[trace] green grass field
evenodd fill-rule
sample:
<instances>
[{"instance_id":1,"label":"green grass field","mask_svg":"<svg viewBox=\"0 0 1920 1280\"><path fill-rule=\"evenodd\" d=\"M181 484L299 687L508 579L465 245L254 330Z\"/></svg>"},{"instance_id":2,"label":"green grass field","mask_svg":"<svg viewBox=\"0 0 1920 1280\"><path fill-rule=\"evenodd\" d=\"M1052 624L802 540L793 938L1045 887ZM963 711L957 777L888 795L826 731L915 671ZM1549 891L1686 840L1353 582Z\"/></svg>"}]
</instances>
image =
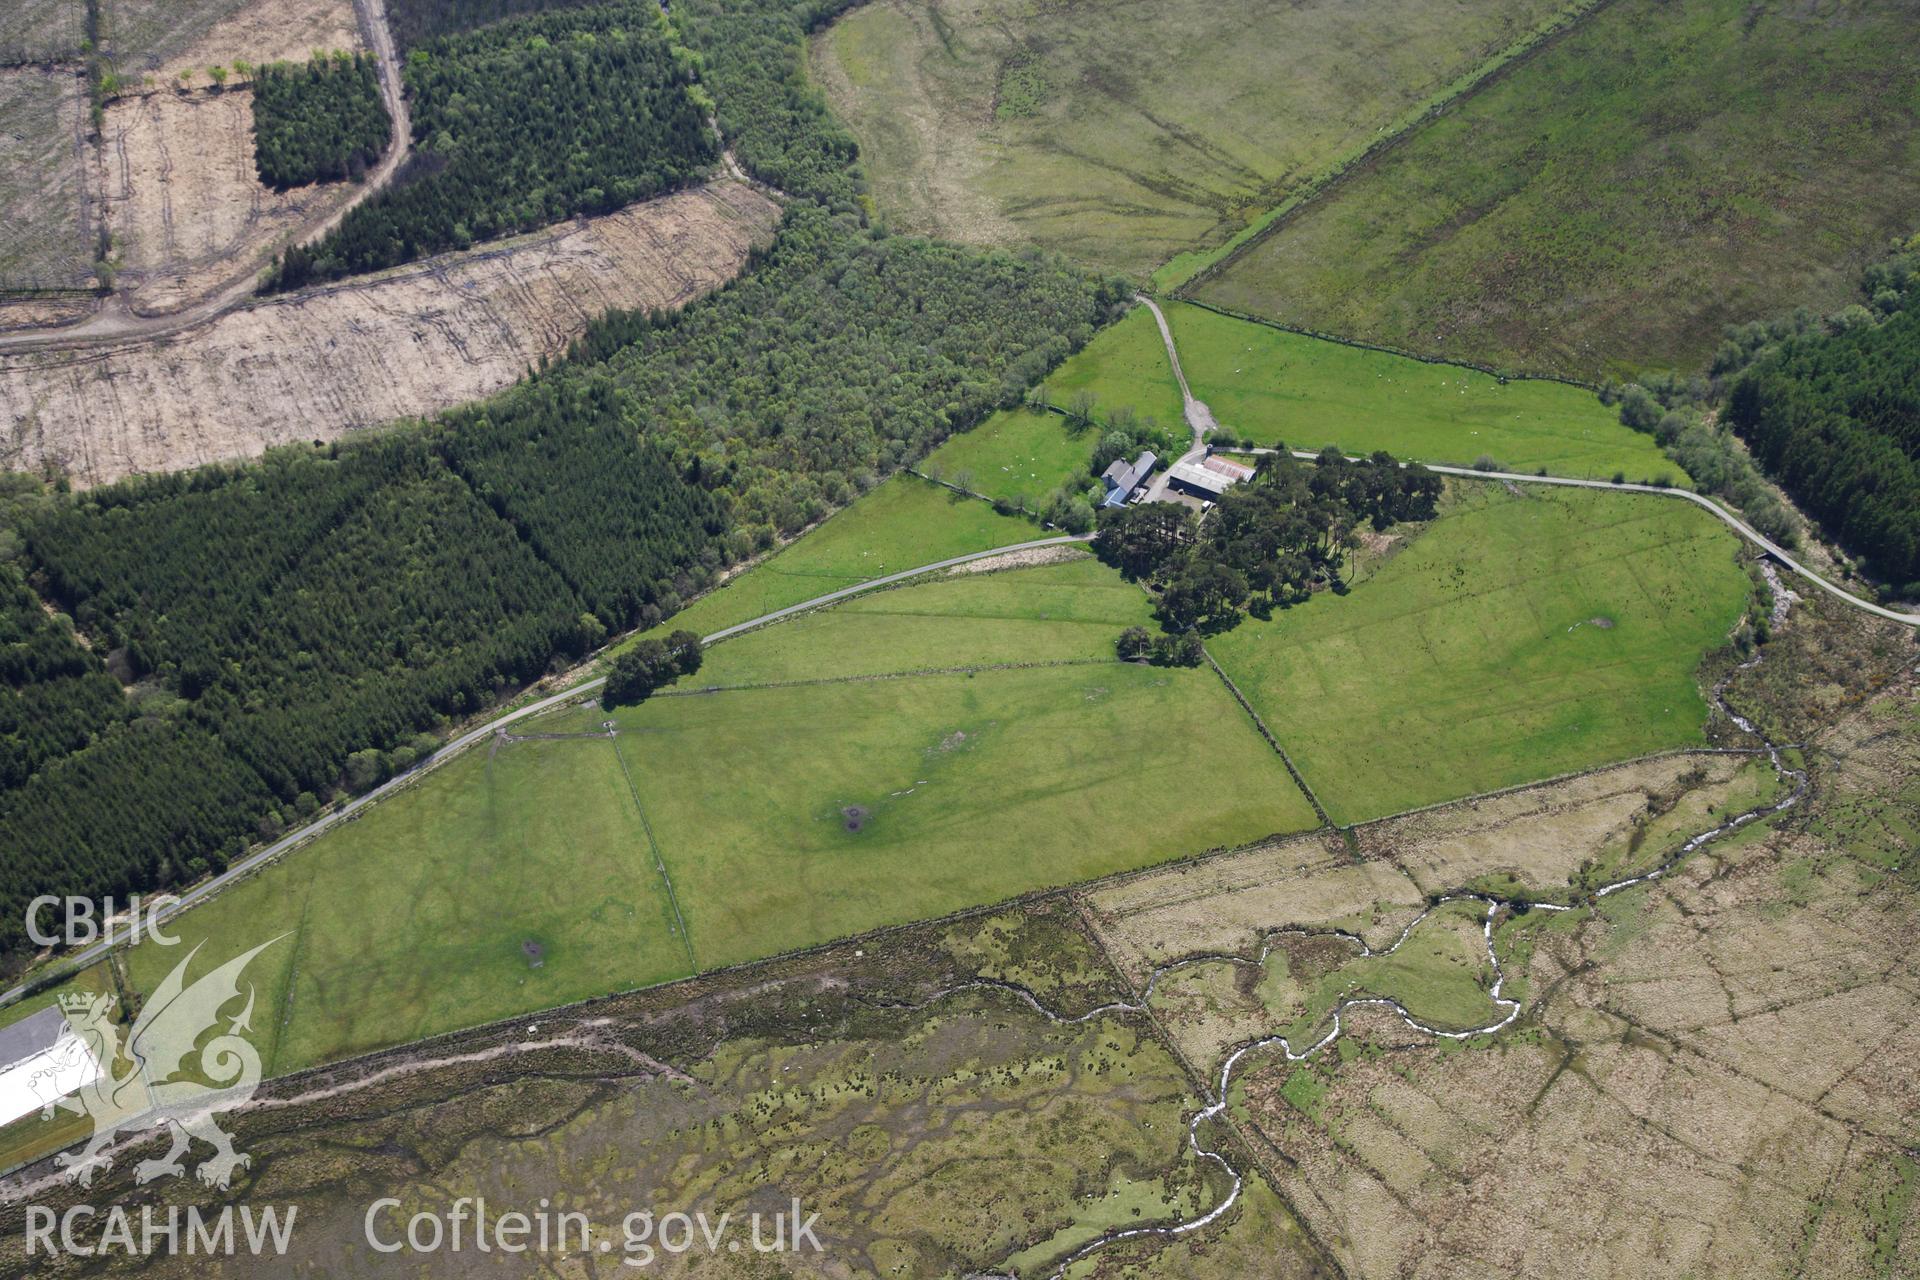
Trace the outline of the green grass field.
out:
<instances>
[{"instance_id":1,"label":"green grass field","mask_svg":"<svg viewBox=\"0 0 1920 1280\"><path fill-rule=\"evenodd\" d=\"M774 688L666 698L617 712L621 741L688 920L696 955L703 966L734 963L825 939L1312 826L1316 819L1278 761L1210 672L1111 663ZM1170 744L1201 743L1191 787L1169 795L1164 771L1181 767Z\"/></svg>"},{"instance_id":2,"label":"green grass field","mask_svg":"<svg viewBox=\"0 0 1920 1280\"><path fill-rule=\"evenodd\" d=\"M1166 307L1189 383L1223 426L1260 445L1316 449L1332 443L1353 454L1385 450L1400 458L1468 466L1485 454L1510 469L1603 480L1623 469L1631 480L1645 480L1663 474L1684 483L1684 473L1665 457L1652 437L1621 425L1616 414L1586 390L1552 381L1506 381L1460 366L1436 364L1302 336L1177 302Z\"/></svg>"},{"instance_id":3,"label":"green grass field","mask_svg":"<svg viewBox=\"0 0 1920 1280\"><path fill-rule=\"evenodd\" d=\"M911 475L896 474L792 543L702 597L654 630L655 635L683 627L704 634L858 583L954 556L1047 537L1049 533L1025 518L997 515L987 503L965 498Z\"/></svg>"},{"instance_id":4,"label":"green grass field","mask_svg":"<svg viewBox=\"0 0 1920 1280\"><path fill-rule=\"evenodd\" d=\"M1100 433L1097 427L1071 431L1061 415L1021 408L999 412L973 430L953 436L927 457L920 469L993 498L1022 499L1037 507L1054 488L1092 483L1088 465ZM1048 404L1064 409L1083 391L1095 397L1094 418L1103 421L1119 409L1129 409L1184 437L1183 401L1152 312L1140 305L1104 329L1049 376L1043 386Z\"/></svg>"},{"instance_id":5,"label":"green grass field","mask_svg":"<svg viewBox=\"0 0 1920 1280\"><path fill-rule=\"evenodd\" d=\"M1324 595L1264 622L1251 619L1208 643L1211 651L1283 744L1336 822L1348 824L1659 750L1701 743L1707 707L1694 677L1702 655L1721 644L1742 613L1748 589L1733 535L1707 514L1679 501L1649 496L1528 488L1517 498L1495 483L1457 482L1442 516L1343 599Z\"/></svg>"},{"instance_id":6,"label":"green grass field","mask_svg":"<svg viewBox=\"0 0 1920 1280\"><path fill-rule=\"evenodd\" d=\"M1082 350L1064 362L1045 380L1048 401L1065 408L1077 392L1085 390L1097 399L1096 416L1103 418L1118 408L1127 407L1177 431L1183 430L1184 410L1179 388L1166 354L1165 345L1150 309L1136 305L1115 323L1100 331Z\"/></svg>"},{"instance_id":7,"label":"green grass field","mask_svg":"<svg viewBox=\"0 0 1920 1280\"><path fill-rule=\"evenodd\" d=\"M261 993L260 1038L270 1071L281 1072L489 1020L689 974L688 940L676 931L645 821L666 861L699 967L713 967L1314 824L1315 817L1275 756L1209 671L1164 671L1111 661L1113 636L1148 613L1145 595L1087 557L1075 561L898 588L716 645L700 680L827 678L827 683L665 696L613 712L620 738L526 739L475 749L180 919L174 932L216 960L279 937L249 970ZM1204 802L1159 803L1170 742L1206 742ZM520 724L520 732L596 734L610 713L579 707ZM880 680L858 678L955 661L1071 664ZM130 955L133 982L148 991L185 952L145 944ZM847 831L845 809L866 810L861 831Z\"/></svg>"},{"instance_id":8,"label":"green grass field","mask_svg":"<svg viewBox=\"0 0 1920 1280\"><path fill-rule=\"evenodd\" d=\"M1000 572L965 574L866 594L835 607L750 633L716 647L692 684L726 686L964 667L1112 660L1116 635L1128 625L1152 626L1151 603L1145 593L1087 554L1060 564Z\"/></svg>"},{"instance_id":9,"label":"green grass field","mask_svg":"<svg viewBox=\"0 0 1920 1280\"><path fill-rule=\"evenodd\" d=\"M1094 482L1088 466L1099 435L1096 429L1071 430L1061 414L1022 407L999 412L969 432L951 437L919 466L922 472L986 496L1024 504L1030 510L1038 509L1050 492L1067 484L1080 489Z\"/></svg>"},{"instance_id":10,"label":"green grass field","mask_svg":"<svg viewBox=\"0 0 1920 1280\"><path fill-rule=\"evenodd\" d=\"M1699 368L1717 345L1724 326L1804 305L1827 311L1852 300L1859 269L1894 237L1910 234L1920 197L1920 11L1905 0L1837 0L1819 6L1756 4L1748 0L1619 0L1472 94L1301 211L1213 276L1196 279L1196 297L1234 309L1415 351L1491 363L1502 368L1587 375L1652 367Z\"/></svg>"},{"instance_id":11,"label":"green grass field","mask_svg":"<svg viewBox=\"0 0 1920 1280\"><path fill-rule=\"evenodd\" d=\"M1144 276L1171 257L1225 241L1341 158L1352 154L1559 10L1564 0L1496 0L1471 6L1416 0L1378 0L1356 21L1352 7L1329 0L1257 0L1245 6L1113 0L1050 7L1005 0L878 0L855 9L814 38L813 75L858 138L879 211L898 227L978 243L1040 243L1099 269Z\"/></svg>"},{"instance_id":12,"label":"green grass field","mask_svg":"<svg viewBox=\"0 0 1920 1280\"><path fill-rule=\"evenodd\" d=\"M405 791L179 919L174 931L187 946L207 940L206 957L224 959L268 939L281 938L248 968L261 993L256 1038L270 1072L281 1072L483 1021L686 975L690 969L630 791L609 740L520 741L468 752ZM145 943L130 953L130 977L149 991L185 952Z\"/></svg>"}]
</instances>

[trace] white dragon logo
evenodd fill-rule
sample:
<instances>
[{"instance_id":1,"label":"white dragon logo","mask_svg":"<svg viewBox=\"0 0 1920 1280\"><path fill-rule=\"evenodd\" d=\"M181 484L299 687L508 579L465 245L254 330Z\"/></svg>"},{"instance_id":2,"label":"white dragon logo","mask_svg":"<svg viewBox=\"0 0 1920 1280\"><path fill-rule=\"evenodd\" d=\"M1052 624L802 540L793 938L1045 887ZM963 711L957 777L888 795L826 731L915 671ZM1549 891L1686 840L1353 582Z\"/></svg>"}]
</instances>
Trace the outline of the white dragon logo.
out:
<instances>
[{"instance_id":1,"label":"white dragon logo","mask_svg":"<svg viewBox=\"0 0 1920 1280\"><path fill-rule=\"evenodd\" d=\"M163 980L142 1007L122 1047L119 1025L110 1017L115 996L71 993L60 1001L77 1038L93 1053L101 1074L77 1092L47 1105L41 1114L48 1119L62 1107L90 1116L95 1127L90 1142L80 1152L64 1152L55 1158L71 1180L87 1187L96 1172L112 1166L107 1146L124 1130L167 1127L173 1142L164 1156L135 1165L136 1180L141 1183L186 1172L182 1159L194 1138L214 1147L215 1154L195 1168L202 1183L225 1190L236 1171L250 1166L250 1157L234 1151L231 1138L215 1121L215 1113L235 1108L249 1100L260 1082L262 1067L257 1049L240 1033L249 1032L255 991L248 985L245 1006L220 1033L201 1046L201 1036L218 1025L222 1009L241 994L239 980L249 961L279 938L257 946L188 985L184 978L198 945ZM182 1069L195 1062L199 1071L187 1076Z\"/></svg>"}]
</instances>

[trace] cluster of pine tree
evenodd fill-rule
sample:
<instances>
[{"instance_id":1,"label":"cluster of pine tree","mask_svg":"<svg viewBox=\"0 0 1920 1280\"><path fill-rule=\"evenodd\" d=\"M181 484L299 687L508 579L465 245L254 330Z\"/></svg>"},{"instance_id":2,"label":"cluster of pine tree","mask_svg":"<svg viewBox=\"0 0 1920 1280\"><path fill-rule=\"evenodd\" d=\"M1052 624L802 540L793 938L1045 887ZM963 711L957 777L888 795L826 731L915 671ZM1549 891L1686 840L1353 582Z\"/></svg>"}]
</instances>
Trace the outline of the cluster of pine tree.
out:
<instances>
[{"instance_id":1,"label":"cluster of pine tree","mask_svg":"<svg viewBox=\"0 0 1920 1280\"><path fill-rule=\"evenodd\" d=\"M18 787L45 762L78 750L124 715L126 701L119 682L107 673L98 657L76 640L70 619L51 617L27 586L17 566L0 563L0 793Z\"/></svg>"},{"instance_id":2,"label":"cluster of pine tree","mask_svg":"<svg viewBox=\"0 0 1920 1280\"><path fill-rule=\"evenodd\" d=\"M1727 403L1728 420L1769 473L1849 550L1865 558L1869 570L1910 597L1920 596L1920 311L1904 310L1884 320L1793 338L1763 355L1732 384Z\"/></svg>"},{"instance_id":3,"label":"cluster of pine tree","mask_svg":"<svg viewBox=\"0 0 1920 1280\"><path fill-rule=\"evenodd\" d=\"M665 23L656 6L639 0L516 18L428 41L409 52L404 75L413 117L414 154L390 187L350 212L333 232L311 247L295 246L284 254L267 287L278 290L380 269L501 235L530 230L576 215L605 213L682 186L700 176L716 158L716 144L665 37Z\"/></svg>"},{"instance_id":4,"label":"cluster of pine tree","mask_svg":"<svg viewBox=\"0 0 1920 1280\"><path fill-rule=\"evenodd\" d=\"M1381 531L1398 522L1431 519L1443 486L1439 476L1416 464L1403 466L1384 452L1354 462L1329 446L1309 465L1282 451L1260 456L1254 478L1227 489L1206 521L1197 523L1188 507L1156 502L1104 511L1093 545L1095 553L1130 577L1152 581L1159 589L1159 614L1171 632L1212 631L1235 625L1244 610L1260 617L1307 600L1315 589L1346 590L1344 568L1362 525Z\"/></svg>"},{"instance_id":5,"label":"cluster of pine tree","mask_svg":"<svg viewBox=\"0 0 1920 1280\"><path fill-rule=\"evenodd\" d=\"M381 95L376 61L370 55L341 53L316 57L305 64L280 63L263 66L256 72L253 90L255 163L262 183L280 190L315 183L351 179L358 181L385 149L393 128Z\"/></svg>"}]
</instances>

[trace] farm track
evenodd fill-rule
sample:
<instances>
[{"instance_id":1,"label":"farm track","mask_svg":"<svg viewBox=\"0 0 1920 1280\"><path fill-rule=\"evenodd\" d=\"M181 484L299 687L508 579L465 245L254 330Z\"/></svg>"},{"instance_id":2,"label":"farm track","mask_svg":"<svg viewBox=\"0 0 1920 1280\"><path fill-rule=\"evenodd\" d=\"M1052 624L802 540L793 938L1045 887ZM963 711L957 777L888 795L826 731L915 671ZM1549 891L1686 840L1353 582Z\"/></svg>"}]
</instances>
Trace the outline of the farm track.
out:
<instances>
[{"instance_id":1,"label":"farm track","mask_svg":"<svg viewBox=\"0 0 1920 1280\"><path fill-rule=\"evenodd\" d=\"M456 737L429 758L235 864L224 873L189 889L186 893L156 908L152 918L162 922L202 901L358 813L363 808L393 794L473 745L505 736L506 726L565 704L604 685L604 676L579 683L496 717ZM848 586L716 631L703 639L703 645L715 644L775 622L910 579L974 561L1030 549L1088 542L1091 535L1062 535L960 555ZM120 940L99 942L76 953L60 969L0 993L0 1009L14 1003L25 995L29 987L83 970L120 946Z\"/></svg>"},{"instance_id":2,"label":"farm track","mask_svg":"<svg viewBox=\"0 0 1920 1280\"><path fill-rule=\"evenodd\" d=\"M1417 463L1431 471L1458 478L1500 482L1510 487L1526 484L1645 494L1691 502L1709 511L1737 533L1801 577L1853 607L1904 625L1920 627L1920 614L1902 613L1860 598L1822 577L1711 498L1681 488L1478 469L1432 463ZM1141 295L1137 299L1151 308L1158 322L1170 362L1189 408L1189 424L1194 423L1193 405L1206 410L1189 392L1171 331L1157 303ZM1195 427L1197 445L1182 458L1183 462L1205 451L1199 440L1200 429ZM1310 461L1320 455L1312 451L1290 450L1291 456ZM1273 449L1253 448L1234 451L1256 455L1274 453Z\"/></svg>"}]
</instances>

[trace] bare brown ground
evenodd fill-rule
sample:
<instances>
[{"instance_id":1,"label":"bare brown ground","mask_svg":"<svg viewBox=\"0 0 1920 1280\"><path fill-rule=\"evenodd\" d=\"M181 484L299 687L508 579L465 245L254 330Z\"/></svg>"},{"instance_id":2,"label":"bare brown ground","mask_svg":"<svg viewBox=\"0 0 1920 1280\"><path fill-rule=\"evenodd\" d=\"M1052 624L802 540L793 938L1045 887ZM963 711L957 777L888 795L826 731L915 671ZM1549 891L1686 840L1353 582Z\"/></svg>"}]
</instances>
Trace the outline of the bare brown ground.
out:
<instances>
[{"instance_id":1,"label":"bare brown ground","mask_svg":"<svg viewBox=\"0 0 1920 1280\"><path fill-rule=\"evenodd\" d=\"M1036 567L1084 558L1088 554L1082 547L1063 544L1055 546L1032 548L970 561L948 570L948 576L959 576L1019 568Z\"/></svg>"},{"instance_id":2,"label":"bare brown ground","mask_svg":"<svg viewBox=\"0 0 1920 1280\"><path fill-rule=\"evenodd\" d=\"M1153 966L1195 953L1251 953L1263 932L1288 927L1343 927L1364 937L1370 945L1386 946L1425 905L1422 893L1407 875L1385 861L1354 862L1338 841L1319 833L1277 841L1257 848L1138 877L1094 890L1084 897L1091 920L1112 956L1129 978L1139 983Z\"/></svg>"},{"instance_id":3,"label":"bare brown ground","mask_svg":"<svg viewBox=\"0 0 1920 1280\"><path fill-rule=\"evenodd\" d=\"M92 247L85 226L85 168L83 161L87 103L85 79L74 68L29 68L0 68L0 288L86 286L92 271Z\"/></svg>"},{"instance_id":4,"label":"bare brown ground","mask_svg":"<svg viewBox=\"0 0 1920 1280\"><path fill-rule=\"evenodd\" d=\"M1647 813L1649 796L1676 791L1690 774L1700 774L1696 788L1711 805L1723 794L1747 757L1702 752L1631 762L1568 780L1472 800L1370 824L1355 829L1362 857L1390 859L1405 870L1423 894L1461 889L1483 877L1506 876L1539 893L1565 892L1583 864L1629 835L1635 818Z\"/></svg>"},{"instance_id":5,"label":"bare brown ground","mask_svg":"<svg viewBox=\"0 0 1920 1280\"><path fill-rule=\"evenodd\" d=\"M502 390L545 356L556 355L608 308L680 306L736 275L753 243L766 239L779 212L772 202L737 183L722 182L525 238L396 270L383 276L256 304L166 340L97 351L32 353L0 358L0 466L65 473L81 487L139 472L174 469L256 454L277 443L340 437L358 428L436 411Z\"/></svg>"},{"instance_id":6,"label":"bare brown ground","mask_svg":"<svg viewBox=\"0 0 1920 1280\"><path fill-rule=\"evenodd\" d=\"M1381 1017L1355 1020L1369 1051L1322 1073L1328 1088L1308 1112L1280 1093L1297 1068L1268 1061L1248 1070L1245 1112L1284 1194L1353 1277L1528 1276L1900 1276L1920 1274L1920 1212L1911 1157L1920 1135L1920 987L1911 944L1920 934L1920 886L1910 870L1912 827L1857 821L1863 790L1897 798L1920 771L1915 692L1909 685L1860 710L1815 744L1815 796L1784 824L1705 851L1663 881L1616 895L1598 913L1540 933L1523 965L1530 1008L1521 1026L1480 1050L1439 1045Z\"/></svg>"},{"instance_id":7,"label":"bare brown ground","mask_svg":"<svg viewBox=\"0 0 1920 1280\"><path fill-rule=\"evenodd\" d=\"M35 329L72 323L84 318L96 309L99 300L93 295L76 294L38 297L30 295L0 299L0 332Z\"/></svg>"},{"instance_id":8,"label":"bare brown ground","mask_svg":"<svg viewBox=\"0 0 1920 1280\"><path fill-rule=\"evenodd\" d=\"M348 183L323 184L277 193L258 182L253 151L251 89L241 88L218 92L159 92L117 99L107 110L102 146L95 152L96 182L123 267L120 284L134 307L144 313L172 310L199 300L243 272L261 267L310 220L343 203L355 189Z\"/></svg>"},{"instance_id":9,"label":"bare brown ground","mask_svg":"<svg viewBox=\"0 0 1920 1280\"><path fill-rule=\"evenodd\" d=\"M360 50L366 48L350 0L253 0L217 21L180 54L170 57L154 77L161 84L177 83L180 70L192 70L195 83L206 83L208 68L216 64L231 68L236 61L245 61L256 66L275 61L304 61L315 51Z\"/></svg>"}]
</instances>

